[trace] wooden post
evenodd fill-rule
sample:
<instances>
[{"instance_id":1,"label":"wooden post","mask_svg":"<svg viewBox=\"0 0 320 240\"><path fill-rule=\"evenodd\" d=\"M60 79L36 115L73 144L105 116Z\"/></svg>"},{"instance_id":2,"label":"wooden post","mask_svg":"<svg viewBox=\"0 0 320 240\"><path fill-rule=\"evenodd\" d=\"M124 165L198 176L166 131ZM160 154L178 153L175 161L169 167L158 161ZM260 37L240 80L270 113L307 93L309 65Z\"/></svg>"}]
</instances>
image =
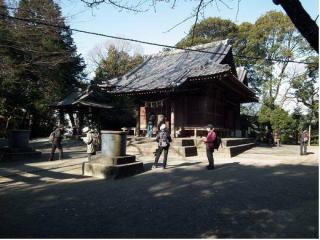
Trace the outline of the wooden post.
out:
<instances>
[{"instance_id":1,"label":"wooden post","mask_svg":"<svg viewBox=\"0 0 320 240\"><path fill-rule=\"evenodd\" d=\"M217 110L216 111L217 100L218 99L217 96L218 92L216 89L214 92L214 123L212 124L217 125L217 114L216 116Z\"/></svg>"},{"instance_id":2,"label":"wooden post","mask_svg":"<svg viewBox=\"0 0 320 240\"><path fill-rule=\"evenodd\" d=\"M84 115L82 111L83 110L79 110L78 115L79 120L78 133L80 136L82 133L82 131L84 119Z\"/></svg>"},{"instance_id":3,"label":"wooden post","mask_svg":"<svg viewBox=\"0 0 320 240\"><path fill-rule=\"evenodd\" d=\"M175 132L175 111L174 102L171 102L171 116L170 120L171 126L171 135L172 137L176 137Z\"/></svg>"},{"instance_id":4,"label":"wooden post","mask_svg":"<svg viewBox=\"0 0 320 240\"><path fill-rule=\"evenodd\" d=\"M64 124L65 120L64 118L64 114L63 110L59 109L58 116L58 125Z\"/></svg>"},{"instance_id":5,"label":"wooden post","mask_svg":"<svg viewBox=\"0 0 320 240\"><path fill-rule=\"evenodd\" d=\"M309 124L309 130L308 137L309 135L308 142L308 146L311 146L311 124Z\"/></svg>"},{"instance_id":6,"label":"wooden post","mask_svg":"<svg viewBox=\"0 0 320 240\"><path fill-rule=\"evenodd\" d=\"M138 104L136 111L136 126L135 135L138 136L139 136L140 132L140 107Z\"/></svg>"}]
</instances>

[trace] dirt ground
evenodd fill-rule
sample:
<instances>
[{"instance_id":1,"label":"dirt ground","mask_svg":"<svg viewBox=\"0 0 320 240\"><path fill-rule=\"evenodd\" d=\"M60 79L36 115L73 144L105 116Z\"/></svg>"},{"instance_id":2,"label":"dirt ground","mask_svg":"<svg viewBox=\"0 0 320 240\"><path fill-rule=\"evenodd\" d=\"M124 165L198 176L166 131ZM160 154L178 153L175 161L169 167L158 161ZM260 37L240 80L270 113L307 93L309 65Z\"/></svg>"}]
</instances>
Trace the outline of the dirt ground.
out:
<instances>
[{"instance_id":1,"label":"dirt ground","mask_svg":"<svg viewBox=\"0 0 320 240\"><path fill-rule=\"evenodd\" d=\"M86 160L85 147L75 142L65 142L66 160L49 162L49 146L45 139L39 139L31 144L44 153L40 159L0 163L0 238L157 238L318 238L318 147L310 147L306 156L299 156L299 146L285 145L279 148L263 146L253 148L231 159L215 158L216 169L212 171L205 170L207 161L202 155L181 160L177 157L168 159L168 170L159 169L151 170L153 156L136 157L145 165L145 172L135 176L117 180L105 180L82 176L82 162Z\"/></svg>"}]
</instances>

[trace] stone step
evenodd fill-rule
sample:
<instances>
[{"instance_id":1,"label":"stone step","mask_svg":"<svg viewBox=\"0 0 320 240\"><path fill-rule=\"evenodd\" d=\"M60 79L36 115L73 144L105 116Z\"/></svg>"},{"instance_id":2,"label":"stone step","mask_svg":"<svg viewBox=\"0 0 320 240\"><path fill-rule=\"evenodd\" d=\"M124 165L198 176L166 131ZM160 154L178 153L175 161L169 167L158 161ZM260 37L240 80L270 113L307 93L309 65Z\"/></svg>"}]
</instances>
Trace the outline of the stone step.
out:
<instances>
[{"instance_id":1,"label":"stone step","mask_svg":"<svg viewBox=\"0 0 320 240\"><path fill-rule=\"evenodd\" d=\"M220 147L218 151L214 152L220 156L226 157L229 158L233 157L255 146L257 144L253 143L245 143L247 144L236 145L238 146L222 147L222 148Z\"/></svg>"},{"instance_id":2,"label":"stone step","mask_svg":"<svg viewBox=\"0 0 320 240\"><path fill-rule=\"evenodd\" d=\"M228 147L242 145L244 144L255 143L255 139L251 138L223 138L221 139L222 143L223 148L224 147ZM195 142L196 142L196 146L200 148L205 148L205 145L203 139L196 139Z\"/></svg>"},{"instance_id":3,"label":"stone step","mask_svg":"<svg viewBox=\"0 0 320 240\"><path fill-rule=\"evenodd\" d=\"M186 139L178 138L174 138L171 145L176 146L195 146L195 142L194 139Z\"/></svg>"},{"instance_id":4,"label":"stone step","mask_svg":"<svg viewBox=\"0 0 320 240\"><path fill-rule=\"evenodd\" d=\"M255 139L251 138L222 138L222 145L226 147L236 146L245 144L254 143L255 141Z\"/></svg>"},{"instance_id":5,"label":"stone step","mask_svg":"<svg viewBox=\"0 0 320 240\"><path fill-rule=\"evenodd\" d=\"M198 154L197 149L198 148L194 146L190 146L180 147L172 146L169 151L170 153L170 155L176 155L184 157L188 157L197 156Z\"/></svg>"},{"instance_id":6,"label":"stone step","mask_svg":"<svg viewBox=\"0 0 320 240\"><path fill-rule=\"evenodd\" d=\"M101 155L95 155L97 156L92 156L90 162L95 163L100 163L112 165L125 164L131 163L135 162L136 157L132 155L119 156L115 157L109 157Z\"/></svg>"},{"instance_id":7,"label":"stone step","mask_svg":"<svg viewBox=\"0 0 320 240\"><path fill-rule=\"evenodd\" d=\"M188 146L184 147L180 146L170 146L169 153L169 155L174 156L179 156L186 157L197 156L197 147L193 146ZM134 148L133 146L129 147L127 147L127 153L132 154L139 154L143 156L152 155L153 155L158 147L158 145L154 146L139 146L139 148Z\"/></svg>"},{"instance_id":8,"label":"stone step","mask_svg":"<svg viewBox=\"0 0 320 240\"><path fill-rule=\"evenodd\" d=\"M82 169L84 177L85 176L91 176L99 178L110 179L117 179L130 176L141 173L144 171L143 163L139 161L136 161L136 162L124 164L116 165L108 165L100 163L95 163L87 162L83 163Z\"/></svg>"}]
</instances>

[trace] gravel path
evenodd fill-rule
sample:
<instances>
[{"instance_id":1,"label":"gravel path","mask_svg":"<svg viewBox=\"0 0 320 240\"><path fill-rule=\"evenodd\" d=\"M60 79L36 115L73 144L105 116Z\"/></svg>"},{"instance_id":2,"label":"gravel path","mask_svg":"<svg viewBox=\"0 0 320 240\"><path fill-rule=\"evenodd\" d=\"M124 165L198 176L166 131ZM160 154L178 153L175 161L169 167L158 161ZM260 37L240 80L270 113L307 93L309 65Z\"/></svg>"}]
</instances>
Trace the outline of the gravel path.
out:
<instances>
[{"instance_id":1,"label":"gravel path","mask_svg":"<svg viewBox=\"0 0 320 240\"><path fill-rule=\"evenodd\" d=\"M39 161L0 163L0 238L157 238L318 238L318 147L312 147L308 150L313 153L306 156L297 155L299 146L285 146L278 148L257 147L231 159L216 159L216 168L213 172L205 170L206 160L200 157L193 157L183 161L169 157L167 170L150 170L153 157L137 157L145 163L145 173L119 180L104 180L81 176L81 164L85 159L84 147L74 145L65 149L70 158L62 161L46 162L45 158ZM45 156L50 149L42 147Z\"/></svg>"}]
</instances>

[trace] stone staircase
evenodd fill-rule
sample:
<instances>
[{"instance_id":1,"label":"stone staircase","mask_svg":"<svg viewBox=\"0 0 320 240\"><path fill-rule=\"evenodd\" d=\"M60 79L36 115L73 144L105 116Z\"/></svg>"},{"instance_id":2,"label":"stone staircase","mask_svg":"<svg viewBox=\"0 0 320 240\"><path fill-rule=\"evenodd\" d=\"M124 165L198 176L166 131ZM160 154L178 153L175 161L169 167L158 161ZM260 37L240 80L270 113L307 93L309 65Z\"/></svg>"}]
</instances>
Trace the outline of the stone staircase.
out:
<instances>
[{"instance_id":1,"label":"stone staircase","mask_svg":"<svg viewBox=\"0 0 320 240\"><path fill-rule=\"evenodd\" d=\"M143 155L141 156L151 155L155 152L158 147L158 143L156 142L155 138L135 137L128 137L127 140L127 153L135 155L138 154ZM195 145L195 140L190 138L174 138L170 146L170 156L176 156L187 157L196 156L198 155L197 148Z\"/></svg>"},{"instance_id":2,"label":"stone staircase","mask_svg":"<svg viewBox=\"0 0 320 240\"><path fill-rule=\"evenodd\" d=\"M169 155L172 156L188 157L201 155L200 156L206 157L205 145L202 138L174 138L171 144ZM219 150L214 153L217 156L224 158L230 158L235 156L255 146L256 144L254 139L248 138L222 138L222 146L220 146ZM136 137L128 137L127 144L127 153L134 155L140 154L141 156L152 155L158 147L158 145L154 138Z\"/></svg>"},{"instance_id":3,"label":"stone staircase","mask_svg":"<svg viewBox=\"0 0 320 240\"><path fill-rule=\"evenodd\" d=\"M219 148L219 150L214 153L217 156L225 158L230 158L235 156L255 146L256 144L254 139L250 138L222 138L222 144ZM205 146L202 139L197 139L197 145L199 152L204 152L205 154Z\"/></svg>"}]
</instances>

